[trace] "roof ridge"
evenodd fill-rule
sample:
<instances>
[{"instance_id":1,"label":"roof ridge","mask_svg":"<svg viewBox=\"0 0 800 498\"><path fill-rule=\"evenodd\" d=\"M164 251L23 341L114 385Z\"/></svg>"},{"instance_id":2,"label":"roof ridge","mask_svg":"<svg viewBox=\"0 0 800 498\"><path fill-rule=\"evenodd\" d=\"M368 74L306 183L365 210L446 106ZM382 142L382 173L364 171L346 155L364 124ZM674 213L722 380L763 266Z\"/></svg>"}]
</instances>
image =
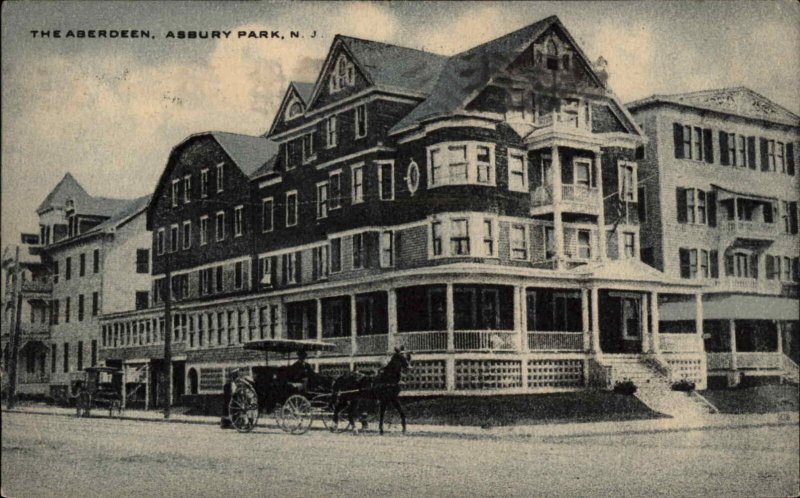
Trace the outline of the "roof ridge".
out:
<instances>
[{"instance_id":1,"label":"roof ridge","mask_svg":"<svg viewBox=\"0 0 800 498\"><path fill-rule=\"evenodd\" d=\"M396 44L362 38L348 35L341 34L337 34L336 37L342 39L347 39L370 43L393 47L422 53L429 55L437 56L446 58L451 57L446 55L435 52L430 51Z\"/></svg>"},{"instance_id":2,"label":"roof ridge","mask_svg":"<svg viewBox=\"0 0 800 498\"><path fill-rule=\"evenodd\" d=\"M559 21L558 15L552 15L547 17L526 25L513 31L507 33L474 46L461 52L455 54L451 57L458 57L466 54L485 45L496 42L502 39L516 35L525 30L530 29L534 26L540 26L551 23L555 21Z\"/></svg>"}]
</instances>

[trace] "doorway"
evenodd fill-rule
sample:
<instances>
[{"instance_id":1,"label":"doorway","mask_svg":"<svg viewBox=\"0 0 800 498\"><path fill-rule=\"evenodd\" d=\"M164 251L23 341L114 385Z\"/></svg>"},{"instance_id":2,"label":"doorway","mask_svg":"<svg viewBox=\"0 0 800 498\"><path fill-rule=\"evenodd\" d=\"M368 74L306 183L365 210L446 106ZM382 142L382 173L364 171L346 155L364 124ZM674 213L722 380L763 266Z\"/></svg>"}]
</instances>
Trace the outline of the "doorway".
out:
<instances>
[{"instance_id":1,"label":"doorway","mask_svg":"<svg viewBox=\"0 0 800 498\"><path fill-rule=\"evenodd\" d=\"M600 343L602 351L606 353L642 353L642 346L643 322L644 318L642 306L642 294L630 292L600 291L599 296L599 317Z\"/></svg>"}]
</instances>

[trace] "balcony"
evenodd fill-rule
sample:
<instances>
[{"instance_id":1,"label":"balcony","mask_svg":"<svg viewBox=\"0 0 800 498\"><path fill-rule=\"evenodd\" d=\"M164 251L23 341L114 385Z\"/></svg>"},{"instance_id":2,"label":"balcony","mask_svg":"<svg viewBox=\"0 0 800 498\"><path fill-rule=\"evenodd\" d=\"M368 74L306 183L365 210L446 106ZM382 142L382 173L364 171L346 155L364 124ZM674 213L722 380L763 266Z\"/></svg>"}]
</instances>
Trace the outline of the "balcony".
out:
<instances>
[{"instance_id":1,"label":"balcony","mask_svg":"<svg viewBox=\"0 0 800 498\"><path fill-rule=\"evenodd\" d=\"M763 239L772 240L776 238L778 232L776 223L769 223L760 221L746 220L730 220L722 223L721 226L724 230L740 238L757 239Z\"/></svg>"},{"instance_id":2,"label":"balcony","mask_svg":"<svg viewBox=\"0 0 800 498\"><path fill-rule=\"evenodd\" d=\"M27 341L31 341L35 340L46 341L50 336L50 331L49 324L39 322L33 323L27 322L22 322L20 325L20 335L22 340Z\"/></svg>"},{"instance_id":3,"label":"balcony","mask_svg":"<svg viewBox=\"0 0 800 498\"><path fill-rule=\"evenodd\" d=\"M52 282L48 279L34 279L36 280L22 281L22 292L41 293L47 293L51 292L53 287Z\"/></svg>"},{"instance_id":4,"label":"balcony","mask_svg":"<svg viewBox=\"0 0 800 498\"><path fill-rule=\"evenodd\" d=\"M784 367L784 355L779 352L713 352L707 354L707 368L709 371L724 370L732 370L734 366L738 369L755 370L782 370Z\"/></svg>"},{"instance_id":5,"label":"balcony","mask_svg":"<svg viewBox=\"0 0 800 498\"><path fill-rule=\"evenodd\" d=\"M713 281L714 285L711 291L718 292L744 293L755 294L764 294L777 295L781 294L784 283L780 281L742 277L724 277Z\"/></svg>"},{"instance_id":6,"label":"balcony","mask_svg":"<svg viewBox=\"0 0 800 498\"><path fill-rule=\"evenodd\" d=\"M454 344L455 350L462 351L513 351L518 350L517 333L514 331L480 330L472 330L468 331L458 330L454 332Z\"/></svg>"},{"instance_id":7,"label":"balcony","mask_svg":"<svg viewBox=\"0 0 800 498\"><path fill-rule=\"evenodd\" d=\"M396 335L396 342L398 347L403 346L407 350L417 352L422 352L443 351L447 350L447 331L414 331L412 332L401 332Z\"/></svg>"},{"instance_id":8,"label":"balcony","mask_svg":"<svg viewBox=\"0 0 800 498\"><path fill-rule=\"evenodd\" d=\"M561 200L559 205L562 211L595 215L599 215L601 206L599 200L597 188L584 185L562 185L561 189L562 191ZM532 203L531 215L543 214L552 210L554 202L553 195L553 187L549 185L544 185L536 188L531 194L531 205Z\"/></svg>"}]
</instances>

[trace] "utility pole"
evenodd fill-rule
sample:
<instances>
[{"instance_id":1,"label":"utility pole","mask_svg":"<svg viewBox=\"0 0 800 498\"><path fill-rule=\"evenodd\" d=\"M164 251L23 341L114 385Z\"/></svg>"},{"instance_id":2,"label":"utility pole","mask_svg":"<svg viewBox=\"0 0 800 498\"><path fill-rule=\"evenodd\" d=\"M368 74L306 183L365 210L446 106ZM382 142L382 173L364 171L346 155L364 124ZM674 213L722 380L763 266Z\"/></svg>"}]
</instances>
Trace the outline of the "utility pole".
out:
<instances>
[{"instance_id":1,"label":"utility pole","mask_svg":"<svg viewBox=\"0 0 800 498\"><path fill-rule=\"evenodd\" d=\"M21 312L22 300L20 262L19 260L20 248L17 244L15 255L14 274L14 310L11 335L11 352L8 365L9 371L9 385L7 405L7 409L13 409L16 399L17 377L17 371L20 336Z\"/></svg>"},{"instance_id":2,"label":"utility pole","mask_svg":"<svg viewBox=\"0 0 800 498\"><path fill-rule=\"evenodd\" d=\"M172 285L171 278L170 257L168 253L165 258L166 264L165 278L164 311L165 326L164 349L164 366L162 370L165 379L164 390L165 394L164 407L164 418L169 419L170 415L172 391L172 330L171 301Z\"/></svg>"}]
</instances>

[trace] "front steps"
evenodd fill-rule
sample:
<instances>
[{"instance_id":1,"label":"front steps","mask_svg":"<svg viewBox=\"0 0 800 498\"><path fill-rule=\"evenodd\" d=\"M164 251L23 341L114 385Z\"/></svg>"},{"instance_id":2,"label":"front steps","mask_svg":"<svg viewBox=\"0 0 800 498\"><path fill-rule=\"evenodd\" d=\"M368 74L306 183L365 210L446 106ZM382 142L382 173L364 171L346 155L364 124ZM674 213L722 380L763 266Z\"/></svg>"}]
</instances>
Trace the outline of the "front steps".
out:
<instances>
[{"instance_id":1,"label":"front steps","mask_svg":"<svg viewBox=\"0 0 800 498\"><path fill-rule=\"evenodd\" d=\"M643 355L628 355L606 354L601 360L603 364L612 368L612 378L615 383L630 380L638 387L635 396L652 410L677 418L691 418L704 417L717 412L716 408L696 392L682 392L672 390L672 384L666 374L660 370Z\"/></svg>"}]
</instances>

